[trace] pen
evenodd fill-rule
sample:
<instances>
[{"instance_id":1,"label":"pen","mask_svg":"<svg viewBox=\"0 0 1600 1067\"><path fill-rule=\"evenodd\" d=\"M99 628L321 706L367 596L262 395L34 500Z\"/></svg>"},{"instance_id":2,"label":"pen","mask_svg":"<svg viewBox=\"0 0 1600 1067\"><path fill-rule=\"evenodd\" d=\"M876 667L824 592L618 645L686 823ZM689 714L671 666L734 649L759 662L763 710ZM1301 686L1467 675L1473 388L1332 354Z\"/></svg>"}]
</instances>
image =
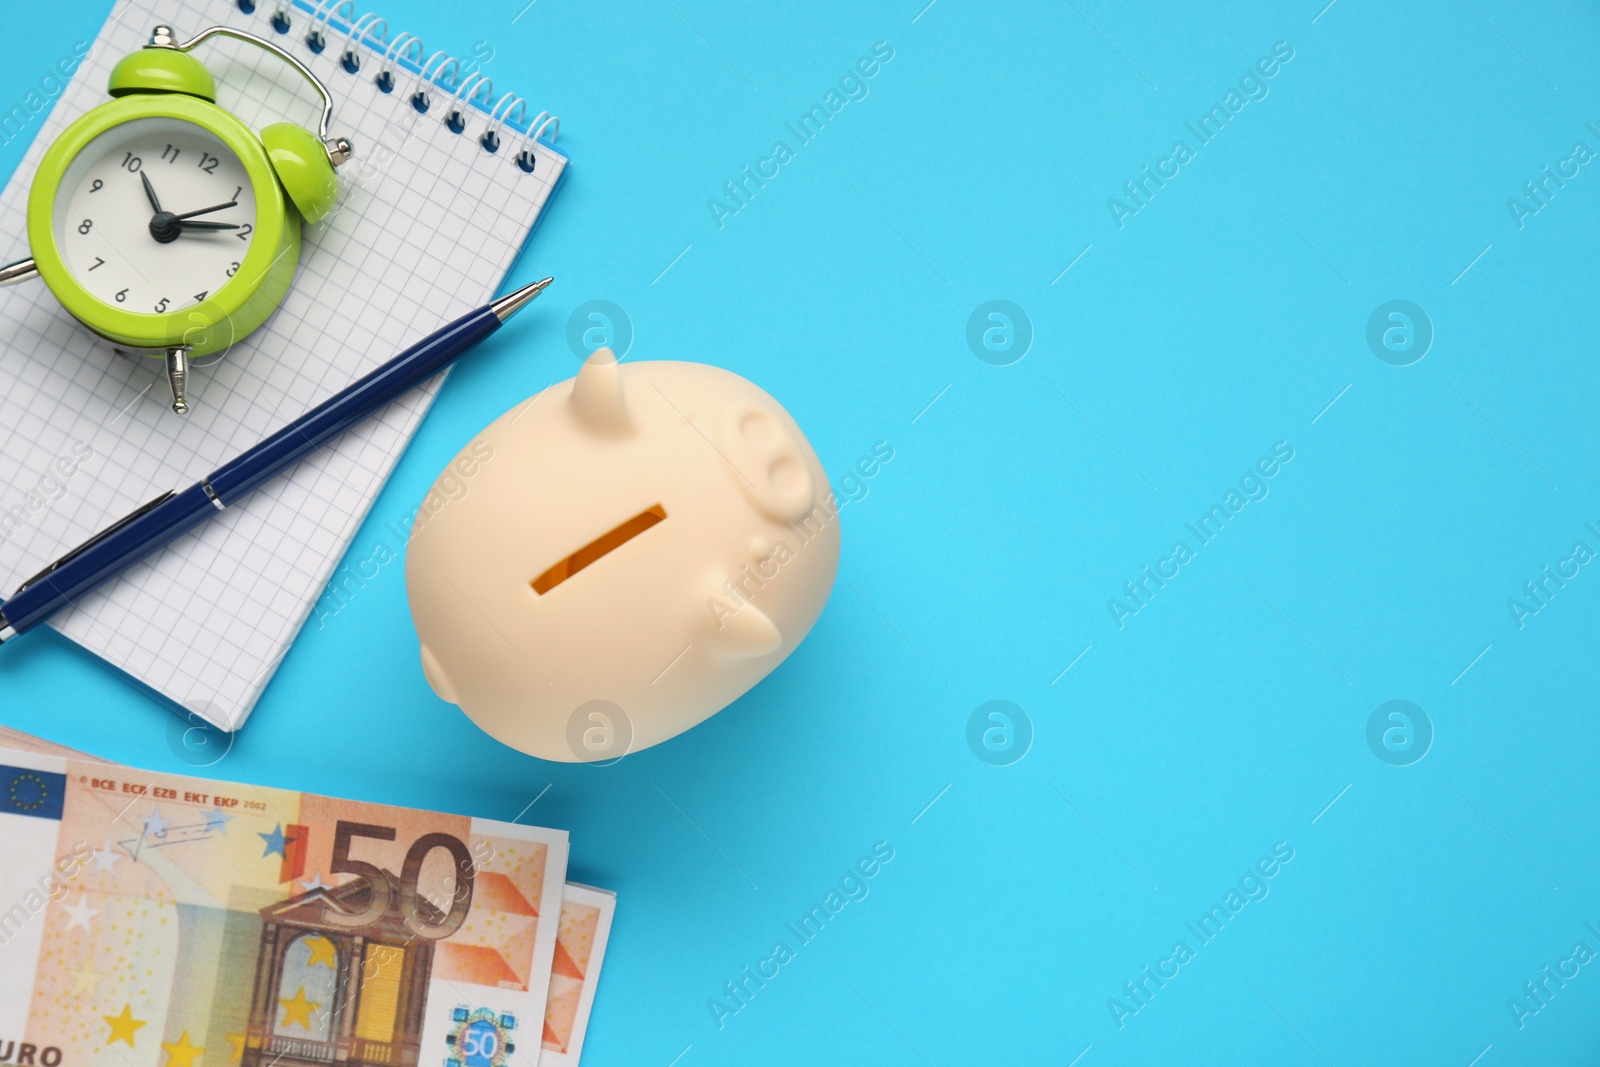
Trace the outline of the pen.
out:
<instances>
[{"instance_id":1,"label":"pen","mask_svg":"<svg viewBox=\"0 0 1600 1067\"><path fill-rule=\"evenodd\" d=\"M10 598L0 603L0 644L28 631L110 578L242 498L360 420L435 374L489 335L541 293L553 279L547 278L523 287L453 321L184 490L167 492L91 538L26 581Z\"/></svg>"}]
</instances>

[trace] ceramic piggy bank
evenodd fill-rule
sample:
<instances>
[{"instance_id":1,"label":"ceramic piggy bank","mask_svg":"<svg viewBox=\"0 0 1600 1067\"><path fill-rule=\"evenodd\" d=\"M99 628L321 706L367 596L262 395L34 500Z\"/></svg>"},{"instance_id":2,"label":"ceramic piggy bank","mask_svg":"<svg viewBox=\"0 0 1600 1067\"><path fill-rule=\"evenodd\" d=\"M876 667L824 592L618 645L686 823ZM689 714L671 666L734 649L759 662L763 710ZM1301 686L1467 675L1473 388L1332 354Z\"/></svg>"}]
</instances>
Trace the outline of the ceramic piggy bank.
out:
<instances>
[{"instance_id":1,"label":"ceramic piggy bank","mask_svg":"<svg viewBox=\"0 0 1600 1067\"><path fill-rule=\"evenodd\" d=\"M617 362L609 349L593 352L575 379L552 386L496 420L445 469L415 519L406 566L408 594L426 676L434 690L502 742L535 756L558 761L608 761L675 736L734 701L792 652L819 616L834 581L841 543L836 503L818 459L792 417L766 392L730 371L691 362Z\"/></svg>"}]
</instances>

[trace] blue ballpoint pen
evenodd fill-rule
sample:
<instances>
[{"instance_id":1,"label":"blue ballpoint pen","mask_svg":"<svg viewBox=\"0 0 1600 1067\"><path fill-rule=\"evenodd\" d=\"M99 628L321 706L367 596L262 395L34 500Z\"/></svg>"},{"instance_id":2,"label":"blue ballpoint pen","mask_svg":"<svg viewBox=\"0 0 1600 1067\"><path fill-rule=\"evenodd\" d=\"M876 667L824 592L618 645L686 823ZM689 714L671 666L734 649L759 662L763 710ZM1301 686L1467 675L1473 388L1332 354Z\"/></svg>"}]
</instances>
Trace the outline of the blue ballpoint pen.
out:
<instances>
[{"instance_id":1,"label":"blue ballpoint pen","mask_svg":"<svg viewBox=\"0 0 1600 1067\"><path fill-rule=\"evenodd\" d=\"M0 603L0 644L31 629L93 589L248 494L360 420L438 372L489 335L542 292L553 279L547 278L523 287L444 326L187 489L164 494L90 539L24 583L11 598Z\"/></svg>"}]
</instances>

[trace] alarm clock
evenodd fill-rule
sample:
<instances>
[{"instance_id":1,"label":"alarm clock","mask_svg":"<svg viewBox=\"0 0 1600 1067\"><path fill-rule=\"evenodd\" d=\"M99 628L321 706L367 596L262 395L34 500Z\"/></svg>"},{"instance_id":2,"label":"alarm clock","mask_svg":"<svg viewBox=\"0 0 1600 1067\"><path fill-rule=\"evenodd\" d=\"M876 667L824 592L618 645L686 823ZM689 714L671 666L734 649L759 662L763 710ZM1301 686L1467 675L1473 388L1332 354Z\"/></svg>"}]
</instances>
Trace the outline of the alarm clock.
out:
<instances>
[{"instance_id":1,"label":"alarm clock","mask_svg":"<svg viewBox=\"0 0 1600 1067\"><path fill-rule=\"evenodd\" d=\"M40 277L71 315L122 353L163 359L174 412L186 414L188 369L220 359L234 342L259 327L284 298L299 260L302 221L317 222L331 210L338 194L334 168L351 157L350 141L328 135L334 103L326 85L288 52L259 36L216 25L180 43L168 26L157 26L147 46L117 62L109 78L110 100L70 123L44 154L32 183L27 205L27 229L31 258L0 269L0 286ZM323 98L317 132L285 121L255 131L216 102L215 80L190 51L213 37L232 37L272 52L301 74Z\"/></svg>"}]
</instances>

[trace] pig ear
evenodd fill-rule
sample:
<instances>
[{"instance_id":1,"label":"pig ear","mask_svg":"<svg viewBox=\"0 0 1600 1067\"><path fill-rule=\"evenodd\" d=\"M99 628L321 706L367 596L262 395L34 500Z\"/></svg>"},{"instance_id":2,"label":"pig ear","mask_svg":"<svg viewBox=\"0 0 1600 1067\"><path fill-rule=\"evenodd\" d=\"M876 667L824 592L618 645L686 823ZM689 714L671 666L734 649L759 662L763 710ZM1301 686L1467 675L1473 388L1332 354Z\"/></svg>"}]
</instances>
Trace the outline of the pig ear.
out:
<instances>
[{"instance_id":1,"label":"pig ear","mask_svg":"<svg viewBox=\"0 0 1600 1067\"><path fill-rule=\"evenodd\" d=\"M633 427L624 398L622 378L616 358L609 348L599 348L591 354L576 378L569 403L578 419L590 429L600 434L615 435L628 433Z\"/></svg>"},{"instance_id":2,"label":"pig ear","mask_svg":"<svg viewBox=\"0 0 1600 1067\"><path fill-rule=\"evenodd\" d=\"M425 676L434 692L444 701L459 705L459 700L453 686L435 656L427 646L423 645L421 649L421 660Z\"/></svg>"},{"instance_id":3,"label":"pig ear","mask_svg":"<svg viewBox=\"0 0 1600 1067\"><path fill-rule=\"evenodd\" d=\"M734 657L751 659L766 655L778 649L782 642L781 633L769 616L749 602L744 602L737 612L724 618L715 638L718 647L726 654Z\"/></svg>"}]
</instances>

